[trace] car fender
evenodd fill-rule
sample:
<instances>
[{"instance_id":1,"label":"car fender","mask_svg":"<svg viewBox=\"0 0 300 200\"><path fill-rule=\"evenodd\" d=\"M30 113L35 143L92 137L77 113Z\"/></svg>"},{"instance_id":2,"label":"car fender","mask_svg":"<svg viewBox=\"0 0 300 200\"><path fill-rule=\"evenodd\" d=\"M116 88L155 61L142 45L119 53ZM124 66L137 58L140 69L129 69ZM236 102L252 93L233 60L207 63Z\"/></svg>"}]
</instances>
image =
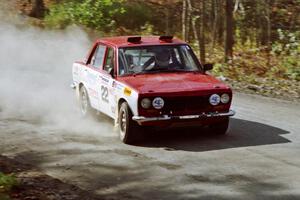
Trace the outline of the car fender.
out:
<instances>
[{"instance_id":1,"label":"car fender","mask_svg":"<svg viewBox=\"0 0 300 200\"><path fill-rule=\"evenodd\" d=\"M138 92L132 88L128 86L127 85L117 81L116 80L113 84L114 89L115 87L117 104L119 106L116 106L116 114L115 119L118 119L118 115L120 106L120 102L125 101L126 101L133 115L138 115Z\"/></svg>"},{"instance_id":2,"label":"car fender","mask_svg":"<svg viewBox=\"0 0 300 200\"><path fill-rule=\"evenodd\" d=\"M89 92L87 86L86 82L85 84L85 78L84 80L83 73L85 67L86 69L86 66L81 63L77 62L75 62L72 67L73 83L75 87L75 93L77 101L78 103L79 101L79 95L80 87L84 86L87 90L88 96L89 98Z\"/></svg>"}]
</instances>

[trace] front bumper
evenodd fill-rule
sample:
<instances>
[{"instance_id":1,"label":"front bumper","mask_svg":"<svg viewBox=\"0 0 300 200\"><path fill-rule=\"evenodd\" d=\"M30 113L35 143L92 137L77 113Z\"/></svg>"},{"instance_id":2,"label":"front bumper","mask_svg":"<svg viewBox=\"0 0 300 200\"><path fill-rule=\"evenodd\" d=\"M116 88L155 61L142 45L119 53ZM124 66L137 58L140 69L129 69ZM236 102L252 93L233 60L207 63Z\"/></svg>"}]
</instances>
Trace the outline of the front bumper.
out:
<instances>
[{"instance_id":1,"label":"front bumper","mask_svg":"<svg viewBox=\"0 0 300 200\"><path fill-rule=\"evenodd\" d=\"M229 112L223 113L216 112L206 113L202 113L198 115L191 115L175 116L165 115L158 117L149 117L137 116L133 116L132 119L133 120L139 123L148 122L166 121L171 120L190 120L201 119L205 119L221 117L229 117L235 115L235 111L231 110Z\"/></svg>"}]
</instances>

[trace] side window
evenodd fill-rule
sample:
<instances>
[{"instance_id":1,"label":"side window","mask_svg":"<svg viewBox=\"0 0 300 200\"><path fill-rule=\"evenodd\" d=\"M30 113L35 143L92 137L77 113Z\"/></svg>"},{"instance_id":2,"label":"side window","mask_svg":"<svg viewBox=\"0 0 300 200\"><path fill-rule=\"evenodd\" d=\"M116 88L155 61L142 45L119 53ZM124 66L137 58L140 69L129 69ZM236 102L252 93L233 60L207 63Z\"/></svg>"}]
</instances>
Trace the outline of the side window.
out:
<instances>
[{"instance_id":1,"label":"side window","mask_svg":"<svg viewBox=\"0 0 300 200\"><path fill-rule=\"evenodd\" d=\"M125 67L123 66L125 66L123 58L121 57L121 53L119 53L118 61L119 65L119 73L117 74L121 75L125 74Z\"/></svg>"},{"instance_id":2,"label":"side window","mask_svg":"<svg viewBox=\"0 0 300 200\"><path fill-rule=\"evenodd\" d=\"M105 54L106 47L102 45L99 45L95 51L93 56L91 60L91 65L92 65L96 68L100 68L102 66Z\"/></svg>"},{"instance_id":3,"label":"side window","mask_svg":"<svg viewBox=\"0 0 300 200\"><path fill-rule=\"evenodd\" d=\"M103 69L108 72L110 72L110 70L114 68L114 52L113 48L108 47L108 50L107 55L105 59L104 69L103 67Z\"/></svg>"}]
</instances>

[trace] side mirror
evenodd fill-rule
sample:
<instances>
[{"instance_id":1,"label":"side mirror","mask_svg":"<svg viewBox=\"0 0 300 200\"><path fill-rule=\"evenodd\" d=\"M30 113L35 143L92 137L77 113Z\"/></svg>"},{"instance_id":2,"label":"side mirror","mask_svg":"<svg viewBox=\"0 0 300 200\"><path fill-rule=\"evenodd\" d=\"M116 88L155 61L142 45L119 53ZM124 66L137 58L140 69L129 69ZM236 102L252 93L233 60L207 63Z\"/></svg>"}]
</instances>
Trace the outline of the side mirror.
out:
<instances>
[{"instance_id":1,"label":"side mirror","mask_svg":"<svg viewBox=\"0 0 300 200\"><path fill-rule=\"evenodd\" d=\"M204 71L208 71L213 69L213 64L209 63L203 65Z\"/></svg>"}]
</instances>

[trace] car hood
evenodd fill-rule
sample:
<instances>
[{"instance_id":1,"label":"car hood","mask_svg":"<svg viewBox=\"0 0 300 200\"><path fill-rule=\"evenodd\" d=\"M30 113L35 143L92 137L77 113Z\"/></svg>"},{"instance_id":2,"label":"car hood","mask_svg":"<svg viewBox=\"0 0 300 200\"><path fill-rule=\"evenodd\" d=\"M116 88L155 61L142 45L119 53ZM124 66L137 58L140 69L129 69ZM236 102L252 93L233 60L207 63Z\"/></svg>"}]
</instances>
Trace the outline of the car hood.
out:
<instances>
[{"instance_id":1,"label":"car hood","mask_svg":"<svg viewBox=\"0 0 300 200\"><path fill-rule=\"evenodd\" d=\"M118 80L129 86L133 89L142 94L151 93L176 93L189 92L200 91L223 90L230 90L230 88L226 85L214 77L206 74L189 72L185 73L171 73L149 74L143 74L121 77L119 77Z\"/></svg>"}]
</instances>

